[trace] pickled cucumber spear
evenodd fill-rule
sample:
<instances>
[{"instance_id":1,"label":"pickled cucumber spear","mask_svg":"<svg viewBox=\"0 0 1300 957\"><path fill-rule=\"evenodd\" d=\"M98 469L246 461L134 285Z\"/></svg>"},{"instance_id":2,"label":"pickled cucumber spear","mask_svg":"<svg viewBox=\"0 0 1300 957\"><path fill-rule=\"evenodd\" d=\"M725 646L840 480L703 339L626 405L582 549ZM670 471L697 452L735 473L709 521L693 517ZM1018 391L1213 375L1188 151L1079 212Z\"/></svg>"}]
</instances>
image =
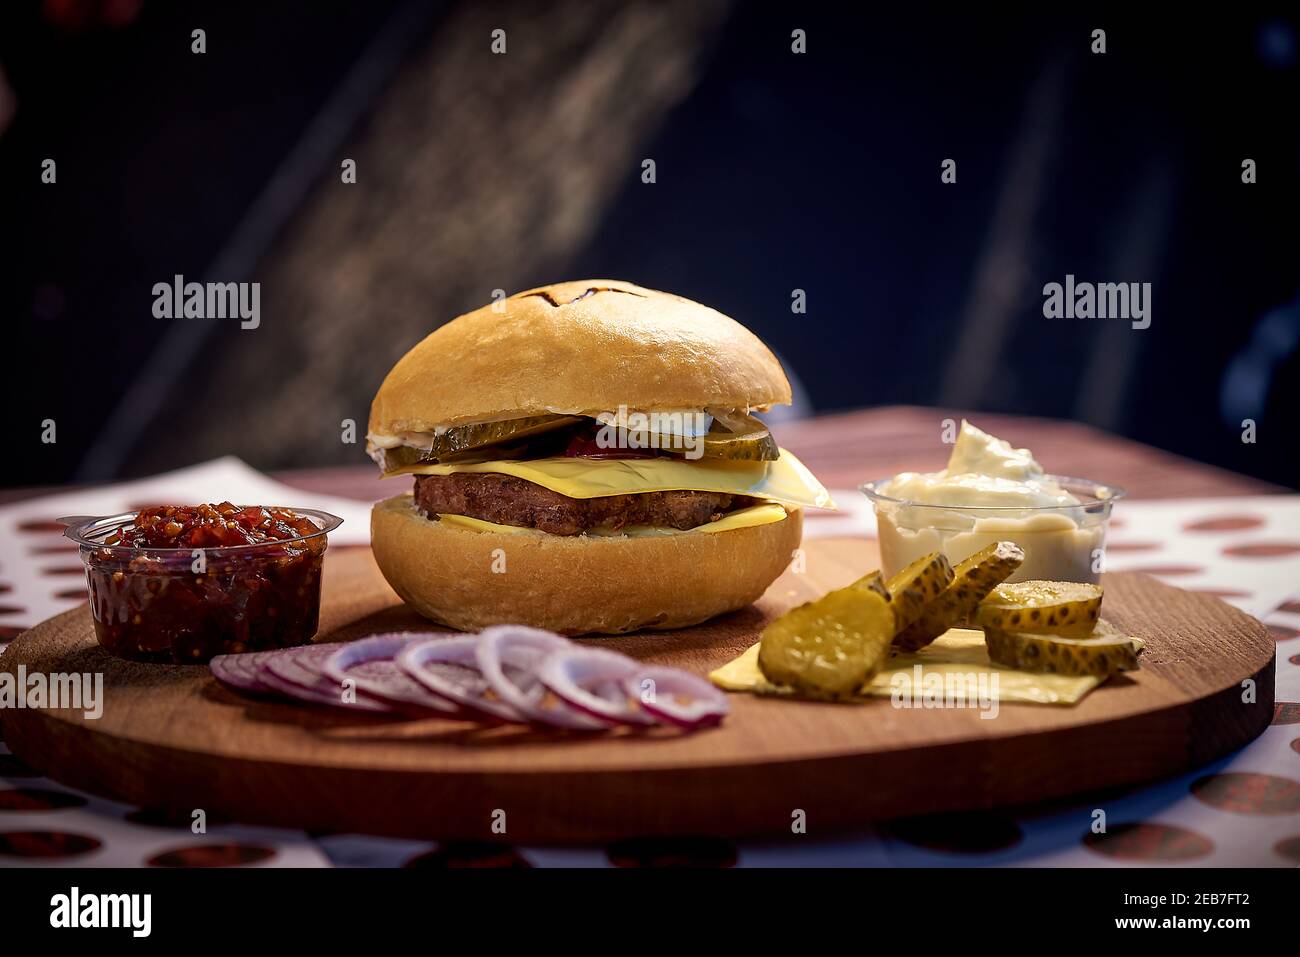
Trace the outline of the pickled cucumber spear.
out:
<instances>
[{"instance_id":1,"label":"pickled cucumber spear","mask_svg":"<svg viewBox=\"0 0 1300 957\"><path fill-rule=\"evenodd\" d=\"M916 560L888 580L886 586L890 595L898 632L904 630L919 619L926 605L938 598L953 581L954 571L943 552L933 552Z\"/></svg>"},{"instance_id":2,"label":"pickled cucumber spear","mask_svg":"<svg viewBox=\"0 0 1300 957\"><path fill-rule=\"evenodd\" d=\"M926 605L919 618L895 637L893 645L901 651L915 651L927 645L951 628L963 625L973 618L980 604L991 591L1019 568L1025 559L1024 551L1013 542L996 542L956 564L952 581L940 596Z\"/></svg>"}]
</instances>

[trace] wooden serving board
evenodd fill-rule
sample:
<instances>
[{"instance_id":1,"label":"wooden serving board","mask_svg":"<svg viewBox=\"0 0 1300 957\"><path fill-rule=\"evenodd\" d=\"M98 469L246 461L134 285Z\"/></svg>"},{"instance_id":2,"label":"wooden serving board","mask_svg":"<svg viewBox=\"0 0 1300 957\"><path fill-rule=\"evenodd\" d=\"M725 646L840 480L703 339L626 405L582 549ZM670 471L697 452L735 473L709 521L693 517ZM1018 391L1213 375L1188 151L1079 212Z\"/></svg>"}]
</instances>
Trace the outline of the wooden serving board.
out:
<instances>
[{"instance_id":1,"label":"wooden serving board","mask_svg":"<svg viewBox=\"0 0 1300 957\"><path fill-rule=\"evenodd\" d=\"M146 806L319 831L540 843L608 840L628 836L788 834L795 809L803 810L812 834L863 824L874 819L1032 802L1151 780L1200 765L1255 738L1269 723L1274 702L1274 645L1262 624L1212 597L1183 592L1144 576L1113 574L1106 579L1105 615L1148 641L1140 670L1111 680L1073 708L1004 704L995 720L981 719L977 710L902 710L881 699L862 704L826 704L734 695L732 713L721 727L693 734L611 732L593 738L508 727L490 729L436 720L401 721L244 697L217 684L205 667L146 665L114 659L96 645L86 605L52 619L18 637L0 658L0 671L104 672L106 704L98 721L71 711L7 709L0 712L6 742L23 761L72 786ZM848 582L876 564L875 544L857 539L808 541L806 573L782 575L758 605L691 629L595 640L644 660L707 672L743 651L775 613ZM321 639L346 640L381 631L428 627L390 592L366 548L330 552L325 573ZM1242 681L1253 678L1258 701L1243 704ZM504 811L505 834L492 830Z\"/></svg>"}]
</instances>

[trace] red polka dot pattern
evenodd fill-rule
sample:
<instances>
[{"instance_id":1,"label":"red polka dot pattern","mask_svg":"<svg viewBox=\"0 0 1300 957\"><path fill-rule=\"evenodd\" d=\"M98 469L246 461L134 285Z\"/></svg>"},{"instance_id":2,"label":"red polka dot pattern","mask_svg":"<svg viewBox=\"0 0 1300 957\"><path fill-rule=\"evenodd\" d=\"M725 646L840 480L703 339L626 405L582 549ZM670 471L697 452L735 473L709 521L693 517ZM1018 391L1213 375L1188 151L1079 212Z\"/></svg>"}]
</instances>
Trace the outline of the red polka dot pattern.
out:
<instances>
[{"instance_id":1,"label":"red polka dot pattern","mask_svg":"<svg viewBox=\"0 0 1300 957\"><path fill-rule=\"evenodd\" d=\"M1128 571L1144 573L1159 577L1174 577L1202 573L1206 570L1202 566L1184 565L1153 565L1130 568Z\"/></svg>"},{"instance_id":2,"label":"red polka dot pattern","mask_svg":"<svg viewBox=\"0 0 1300 957\"><path fill-rule=\"evenodd\" d=\"M1288 556L1300 553L1300 543L1278 542L1259 542L1226 547L1222 553L1230 557L1249 558L1267 558Z\"/></svg>"},{"instance_id":3,"label":"red polka dot pattern","mask_svg":"<svg viewBox=\"0 0 1300 957\"><path fill-rule=\"evenodd\" d=\"M737 848L732 842L721 838L680 837L635 839L612 843L605 852L612 865L623 868L730 868L736 865L738 858Z\"/></svg>"},{"instance_id":4,"label":"red polka dot pattern","mask_svg":"<svg viewBox=\"0 0 1300 957\"><path fill-rule=\"evenodd\" d=\"M81 565L75 566L60 566L43 569L41 574L53 576L85 575L85 568Z\"/></svg>"},{"instance_id":5,"label":"red polka dot pattern","mask_svg":"<svg viewBox=\"0 0 1300 957\"><path fill-rule=\"evenodd\" d=\"M1300 614L1300 601L1296 601L1292 600L1285 603L1280 606L1279 610L1286 613Z\"/></svg>"},{"instance_id":6,"label":"red polka dot pattern","mask_svg":"<svg viewBox=\"0 0 1300 957\"><path fill-rule=\"evenodd\" d=\"M1256 773L1221 773L1207 776L1194 781L1191 786L1192 795L1210 806L1237 813L1257 815L1284 814L1300 811L1300 782L1276 776Z\"/></svg>"},{"instance_id":7,"label":"red polka dot pattern","mask_svg":"<svg viewBox=\"0 0 1300 957\"><path fill-rule=\"evenodd\" d=\"M1290 664L1300 666L1300 654L1289 656L1288 660Z\"/></svg>"},{"instance_id":8,"label":"red polka dot pattern","mask_svg":"<svg viewBox=\"0 0 1300 957\"><path fill-rule=\"evenodd\" d=\"M1239 531L1264 526L1264 519L1256 516L1242 515L1229 515L1191 522L1184 525L1184 530L1190 532L1216 532Z\"/></svg>"},{"instance_id":9,"label":"red polka dot pattern","mask_svg":"<svg viewBox=\"0 0 1300 957\"><path fill-rule=\"evenodd\" d=\"M78 588L62 590L55 593L56 598L68 600L88 600L88 590L84 588Z\"/></svg>"},{"instance_id":10,"label":"red polka dot pattern","mask_svg":"<svg viewBox=\"0 0 1300 957\"><path fill-rule=\"evenodd\" d=\"M1271 725L1283 725L1300 723L1300 703L1294 702L1275 702L1275 712Z\"/></svg>"},{"instance_id":11,"label":"red polka dot pattern","mask_svg":"<svg viewBox=\"0 0 1300 957\"><path fill-rule=\"evenodd\" d=\"M29 533L62 533L67 526L54 519L35 519L18 523L17 528L21 531Z\"/></svg>"},{"instance_id":12,"label":"red polka dot pattern","mask_svg":"<svg viewBox=\"0 0 1300 957\"><path fill-rule=\"evenodd\" d=\"M1296 862L1300 864L1300 836L1294 836L1278 841L1274 846L1274 851L1283 857Z\"/></svg>"},{"instance_id":13,"label":"red polka dot pattern","mask_svg":"<svg viewBox=\"0 0 1300 957\"><path fill-rule=\"evenodd\" d=\"M0 643L4 643L12 640L22 633L26 629L16 626L0 626Z\"/></svg>"},{"instance_id":14,"label":"red polka dot pattern","mask_svg":"<svg viewBox=\"0 0 1300 957\"><path fill-rule=\"evenodd\" d=\"M26 609L22 606L10 604L0 604L0 615L17 614L24 612Z\"/></svg>"},{"instance_id":15,"label":"red polka dot pattern","mask_svg":"<svg viewBox=\"0 0 1300 957\"><path fill-rule=\"evenodd\" d=\"M531 869L531 864L512 847L484 842L450 842L435 849L413 857L403 865L407 868L456 869Z\"/></svg>"},{"instance_id":16,"label":"red polka dot pattern","mask_svg":"<svg viewBox=\"0 0 1300 957\"><path fill-rule=\"evenodd\" d=\"M199 844L171 849L154 855L145 862L149 865L159 867L222 867L241 866L263 862L275 856L275 850L264 846L233 843L216 843L212 844Z\"/></svg>"},{"instance_id":17,"label":"red polka dot pattern","mask_svg":"<svg viewBox=\"0 0 1300 957\"><path fill-rule=\"evenodd\" d=\"M1250 597L1251 593L1243 590L1233 589L1195 588L1197 589L1188 589L1191 591L1216 597L1223 599L1236 598L1245 598Z\"/></svg>"},{"instance_id":18,"label":"red polka dot pattern","mask_svg":"<svg viewBox=\"0 0 1300 957\"><path fill-rule=\"evenodd\" d=\"M1207 837L1182 827L1158 823L1122 823L1099 834L1089 833L1083 837L1082 844L1089 850L1115 859L1157 861L1184 861L1206 856L1213 850L1213 842Z\"/></svg>"},{"instance_id":19,"label":"red polka dot pattern","mask_svg":"<svg viewBox=\"0 0 1300 957\"><path fill-rule=\"evenodd\" d=\"M102 843L94 837L75 833L48 831L10 831L0 833L0 856L24 858L52 858L71 857L91 852L101 847Z\"/></svg>"},{"instance_id":20,"label":"red polka dot pattern","mask_svg":"<svg viewBox=\"0 0 1300 957\"><path fill-rule=\"evenodd\" d=\"M1293 639L1300 636L1300 630L1292 627L1273 624L1267 626L1270 633L1275 641L1283 641Z\"/></svg>"},{"instance_id":21,"label":"red polka dot pattern","mask_svg":"<svg viewBox=\"0 0 1300 957\"><path fill-rule=\"evenodd\" d=\"M31 554L36 555L65 554L74 553L79 551L80 546L71 542L66 543L35 546L30 549Z\"/></svg>"},{"instance_id":22,"label":"red polka dot pattern","mask_svg":"<svg viewBox=\"0 0 1300 957\"><path fill-rule=\"evenodd\" d=\"M1162 547L1160 543L1146 542L1113 542L1107 544L1106 548L1108 552L1124 553L1132 553L1158 550Z\"/></svg>"}]
</instances>

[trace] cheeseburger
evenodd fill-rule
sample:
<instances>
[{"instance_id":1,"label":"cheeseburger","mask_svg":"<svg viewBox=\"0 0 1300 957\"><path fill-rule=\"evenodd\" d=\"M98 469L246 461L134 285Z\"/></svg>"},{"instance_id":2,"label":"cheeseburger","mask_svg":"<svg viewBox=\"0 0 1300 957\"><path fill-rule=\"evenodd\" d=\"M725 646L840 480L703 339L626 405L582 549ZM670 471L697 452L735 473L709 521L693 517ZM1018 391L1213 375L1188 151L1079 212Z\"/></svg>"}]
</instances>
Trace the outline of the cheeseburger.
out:
<instances>
[{"instance_id":1,"label":"cheeseburger","mask_svg":"<svg viewBox=\"0 0 1300 957\"><path fill-rule=\"evenodd\" d=\"M399 596L428 618L467 631L498 623L521 623L572 634L679 628L746 605L758 598L787 565L801 540L803 507L834 508L826 490L794 456L778 447L764 424L751 413L791 402L790 386L778 361L762 342L736 321L697 302L623 282L592 279L532 289L468 313L437 329L403 357L384 380L372 404L366 447L385 475L413 477L412 490L374 505L371 544L380 569Z\"/></svg>"}]
</instances>

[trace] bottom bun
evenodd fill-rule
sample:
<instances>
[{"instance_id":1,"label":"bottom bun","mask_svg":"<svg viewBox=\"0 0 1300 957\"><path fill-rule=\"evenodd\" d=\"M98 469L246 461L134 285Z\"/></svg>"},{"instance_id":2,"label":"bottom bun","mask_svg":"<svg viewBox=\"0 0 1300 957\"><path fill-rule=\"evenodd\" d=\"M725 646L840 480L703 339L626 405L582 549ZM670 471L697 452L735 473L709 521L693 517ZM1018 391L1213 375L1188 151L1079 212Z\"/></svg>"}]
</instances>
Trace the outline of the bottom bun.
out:
<instances>
[{"instance_id":1,"label":"bottom bun","mask_svg":"<svg viewBox=\"0 0 1300 957\"><path fill-rule=\"evenodd\" d=\"M516 533L476 532L422 517L408 493L376 503L371 514L372 549L382 573L398 595L425 617L460 630L475 630L495 624L519 623L572 635L594 632L616 634L642 629L668 629L689 626L756 601L785 568L801 541L802 511L793 508L783 521L719 532L643 537L557 536L530 529Z\"/></svg>"}]
</instances>

